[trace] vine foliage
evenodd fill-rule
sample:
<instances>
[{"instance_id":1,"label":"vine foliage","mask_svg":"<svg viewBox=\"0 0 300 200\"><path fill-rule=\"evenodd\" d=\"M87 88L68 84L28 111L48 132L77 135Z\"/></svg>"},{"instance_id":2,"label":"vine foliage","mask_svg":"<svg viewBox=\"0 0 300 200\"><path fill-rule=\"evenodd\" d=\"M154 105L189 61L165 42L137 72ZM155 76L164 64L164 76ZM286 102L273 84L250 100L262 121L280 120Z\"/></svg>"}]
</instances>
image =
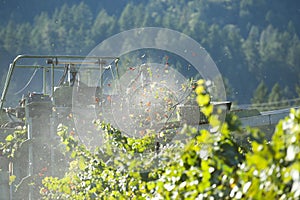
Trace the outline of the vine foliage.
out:
<instances>
[{"instance_id":1,"label":"vine foliage","mask_svg":"<svg viewBox=\"0 0 300 200\"><path fill-rule=\"evenodd\" d=\"M165 151L172 159L163 166L152 167L145 165L145 169L152 169L143 171L133 170L132 166L141 163L129 162L127 158L136 154L146 152L156 154L157 150L157 137L155 133L150 133L142 138L136 139L127 137L118 130L110 125L99 121L94 123L104 136L103 147L91 150L80 144L66 126L61 126L58 133L65 147L66 153L70 160L69 169L62 178L54 177L45 177L40 192L44 199L136 199L207 199L211 197L215 199L300 199L300 149L299 145L300 137L300 110L292 109L289 116L279 122L270 141L266 140L263 133L258 129L252 128L241 129L239 118L233 115L228 115L225 123L221 123L217 116L212 114L213 108L206 90L205 81L200 80L195 91L197 95L196 99L202 112L206 115L211 127L219 126L219 134L213 134L206 130L198 130L188 126L184 126L182 132L195 136L185 144L179 144L175 147L168 147L166 143L163 148L176 148L173 151ZM11 141L9 136L5 145L1 144L1 151L5 146L7 150ZM111 158L118 152L118 159ZM178 146L182 151L175 151ZM7 155L12 157L11 150Z\"/></svg>"},{"instance_id":2,"label":"vine foliage","mask_svg":"<svg viewBox=\"0 0 300 200\"><path fill-rule=\"evenodd\" d=\"M260 130L251 128L242 129L237 116L229 115L225 123L221 124L217 117L211 113L213 109L205 86L205 81L200 80L196 89L197 100L202 112L206 115L211 126L221 126L219 134L212 134L207 130L197 130L187 126L183 128L183 132L194 134L194 138L184 145L182 153L172 151L174 159L163 168L157 168L147 173L142 173L125 169L124 163L120 162L109 165L107 161L113 152L106 151L105 155L99 151L92 152L72 141L67 144L76 144L71 149L73 160L70 164L70 169L63 178L48 177L43 180L44 186L40 191L45 199L59 198L64 199L138 199L154 198L159 199L205 199L212 197L219 199L260 199L264 198L275 199L296 199L300 197L300 181L299 177L300 171L300 150L299 146L300 136L300 110L292 109L290 115L279 122L271 140L267 141ZM125 153L130 154L136 151L141 152L155 143L155 137L150 136L137 140L123 136L121 132L107 124L101 123L100 125L108 137L109 145L123 149ZM243 142L236 139L235 134L245 134Z\"/></svg>"}]
</instances>

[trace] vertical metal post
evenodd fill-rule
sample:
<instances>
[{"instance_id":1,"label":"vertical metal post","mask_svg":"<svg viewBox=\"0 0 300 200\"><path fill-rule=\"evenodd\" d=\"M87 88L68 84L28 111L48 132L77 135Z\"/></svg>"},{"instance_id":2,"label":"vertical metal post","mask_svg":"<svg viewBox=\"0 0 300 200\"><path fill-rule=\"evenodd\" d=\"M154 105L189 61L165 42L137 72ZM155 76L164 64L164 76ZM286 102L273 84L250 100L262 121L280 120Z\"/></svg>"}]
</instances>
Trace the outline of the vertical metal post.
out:
<instances>
[{"instance_id":1,"label":"vertical metal post","mask_svg":"<svg viewBox=\"0 0 300 200\"><path fill-rule=\"evenodd\" d=\"M29 142L28 151L28 177L32 177L33 173L33 159L32 142L32 119L30 118L27 119L28 125L27 124L28 129L27 127L28 132L27 134L27 138ZM30 200L32 200L32 185L29 185L28 198Z\"/></svg>"},{"instance_id":2,"label":"vertical metal post","mask_svg":"<svg viewBox=\"0 0 300 200\"><path fill-rule=\"evenodd\" d=\"M99 60L100 66L100 77L99 75L100 79L100 85L102 91L103 85L103 80L102 76L103 70L103 63L102 59Z\"/></svg>"},{"instance_id":3,"label":"vertical metal post","mask_svg":"<svg viewBox=\"0 0 300 200\"><path fill-rule=\"evenodd\" d=\"M53 98L54 92L54 63L52 63L51 66L51 95Z\"/></svg>"},{"instance_id":4,"label":"vertical metal post","mask_svg":"<svg viewBox=\"0 0 300 200\"><path fill-rule=\"evenodd\" d=\"M121 90L121 86L119 81L120 81L119 69L118 66L119 58L118 58L116 59L115 60L116 74L117 78L116 83L116 88L119 93Z\"/></svg>"},{"instance_id":5,"label":"vertical metal post","mask_svg":"<svg viewBox=\"0 0 300 200\"><path fill-rule=\"evenodd\" d=\"M13 169L13 163L10 159L9 166L9 176L10 176L14 174ZM10 188L9 199L12 200L13 200L13 184L10 184Z\"/></svg>"},{"instance_id":6,"label":"vertical metal post","mask_svg":"<svg viewBox=\"0 0 300 200\"><path fill-rule=\"evenodd\" d=\"M43 69L43 94L47 94L47 90L46 92L47 88L46 87L47 85L47 81L46 74L47 76L46 72L47 74L47 69L45 66Z\"/></svg>"},{"instance_id":7,"label":"vertical metal post","mask_svg":"<svg viewBox=\"0 0 300 200\"><path fill-rule=\"evenodd\" d=\"M103 93L103 62L101 58L99 60L100 73L99 71L100 75L99 73L100 81L100 97L102 97Z\"/></svg>"},{"instance_id":8,"label":"vertical metal post","mask_svg":"<svg viewBox=\"0 0 300 200\"><path fill-rule=\"evenodd\" d=\"M116 75L118 80L120 79L119 75L119 71L118 66L119 59L115 59Z\"/></svg>"},{"instance_id":9,"label":"vertical metal post","mask_svg":"<svg viewBox=\"0 0 300 200\"><path fill-rule=\"evenodd\" d=\"M55 175L54 171L55 163L55 157L54 146L55 145L51 144L50 149L50 172L51 176L54 176ZM55 139L56 131L55 127L56 129L56 123L55 116L52 116L55 114L52 113L51 117L50 115L50 137L53 142Z\"/></svg>"}]
</instances>

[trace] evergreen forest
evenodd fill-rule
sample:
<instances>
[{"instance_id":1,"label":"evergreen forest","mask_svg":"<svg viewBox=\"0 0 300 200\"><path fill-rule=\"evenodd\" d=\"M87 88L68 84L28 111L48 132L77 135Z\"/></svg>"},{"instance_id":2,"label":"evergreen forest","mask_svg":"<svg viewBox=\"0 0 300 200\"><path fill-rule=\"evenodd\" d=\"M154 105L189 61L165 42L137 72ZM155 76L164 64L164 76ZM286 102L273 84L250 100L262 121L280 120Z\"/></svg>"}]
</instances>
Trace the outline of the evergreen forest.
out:
<instances>
[{"instance_id":1,"label":"evergreen forest","mask_svg":"<svg viewBox=\"0 0 300 200\"><path fill-rule=\"evenodd\" d=\"M20 1L14 0L10 1L2 0L0 4L0 58L1 86L5 85L4 81L9 64L19 54L41 54L86 55L99 43L109 37L122 31L140 27L160 27L169 28L183 33L194 39L206 49L218 67L223 77L227 92L227 98L239 105L263 105L283 102L287 105L297 104L300 88L299 78L300 74L300 3L296 0L195 0L141 0L118 0L112 1L106 0L74 1L68 0L38 1L34 0Z\"/></svg>"}]
</instances>

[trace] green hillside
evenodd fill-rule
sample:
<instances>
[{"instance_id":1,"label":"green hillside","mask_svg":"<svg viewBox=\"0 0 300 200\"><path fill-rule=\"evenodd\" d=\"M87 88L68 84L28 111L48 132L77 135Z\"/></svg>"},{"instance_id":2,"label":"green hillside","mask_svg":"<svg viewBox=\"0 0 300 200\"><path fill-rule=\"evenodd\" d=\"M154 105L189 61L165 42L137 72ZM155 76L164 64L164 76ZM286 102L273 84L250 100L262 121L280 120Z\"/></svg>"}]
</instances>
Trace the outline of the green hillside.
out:
<instances>
[{"instance_id":1,"label":"green hillside","mask_svg":"<svg viewBox=\"0 0 300 200\"><path fill-rule=\"evenodd\" d=\"M107 0L77 1L38 1L34 0L20 1L0 1L0 70L3 84L4 77L9 64L17 54L68 54L85 55L99 43L108 37L121 31L139 27L152 26L170 28L184 33L196 40L207 50L215 62L223 76L227 89L227 98L240 104L251 104L266 103L274 101L284 101L298 98L299 94L300 56L300 3L296 0L263 0L259 1L239 0L199 0L195 1L179 0L126 1L122 0L111 1ZM255 94L260 93L259 86L265 84L265 98L254 98ZM278 98L274 97L276 91L276 87L280 94Z\"/></svg>"}]
</instances>

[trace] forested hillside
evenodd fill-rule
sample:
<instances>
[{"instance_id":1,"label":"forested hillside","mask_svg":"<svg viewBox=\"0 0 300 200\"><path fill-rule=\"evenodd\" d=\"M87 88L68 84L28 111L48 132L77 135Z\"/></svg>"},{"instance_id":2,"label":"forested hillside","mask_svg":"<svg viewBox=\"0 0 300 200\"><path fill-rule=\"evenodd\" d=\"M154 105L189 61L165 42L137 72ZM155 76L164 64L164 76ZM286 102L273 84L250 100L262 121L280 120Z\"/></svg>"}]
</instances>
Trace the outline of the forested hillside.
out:
<instances>
[{"instance_id":1,"label":"forested hillside","mask_svg":"<svg viewBox=\"0 0 300 200\"><path fill-rule=\"evenodd\" d=\"M228 99L241 104L251 104L281 102L290 103L287 99L297 99L300 93L300 2L296 0L251 0L196 0L192 1L186 0L145 0L141 1L135 0L130 1L120 0L63 1L56 0L50 1L39 1L35 0L19 1L15 0L9 1L1 0L0 5L0 67L2 82L9 64L17 54L68 54L85 55L96 45L108 37L121 31L139 27L152 26L170 28L184 33L196 40L207 50L215 62L223 76L226 84Z\"/></svg>"}]
</instances>

